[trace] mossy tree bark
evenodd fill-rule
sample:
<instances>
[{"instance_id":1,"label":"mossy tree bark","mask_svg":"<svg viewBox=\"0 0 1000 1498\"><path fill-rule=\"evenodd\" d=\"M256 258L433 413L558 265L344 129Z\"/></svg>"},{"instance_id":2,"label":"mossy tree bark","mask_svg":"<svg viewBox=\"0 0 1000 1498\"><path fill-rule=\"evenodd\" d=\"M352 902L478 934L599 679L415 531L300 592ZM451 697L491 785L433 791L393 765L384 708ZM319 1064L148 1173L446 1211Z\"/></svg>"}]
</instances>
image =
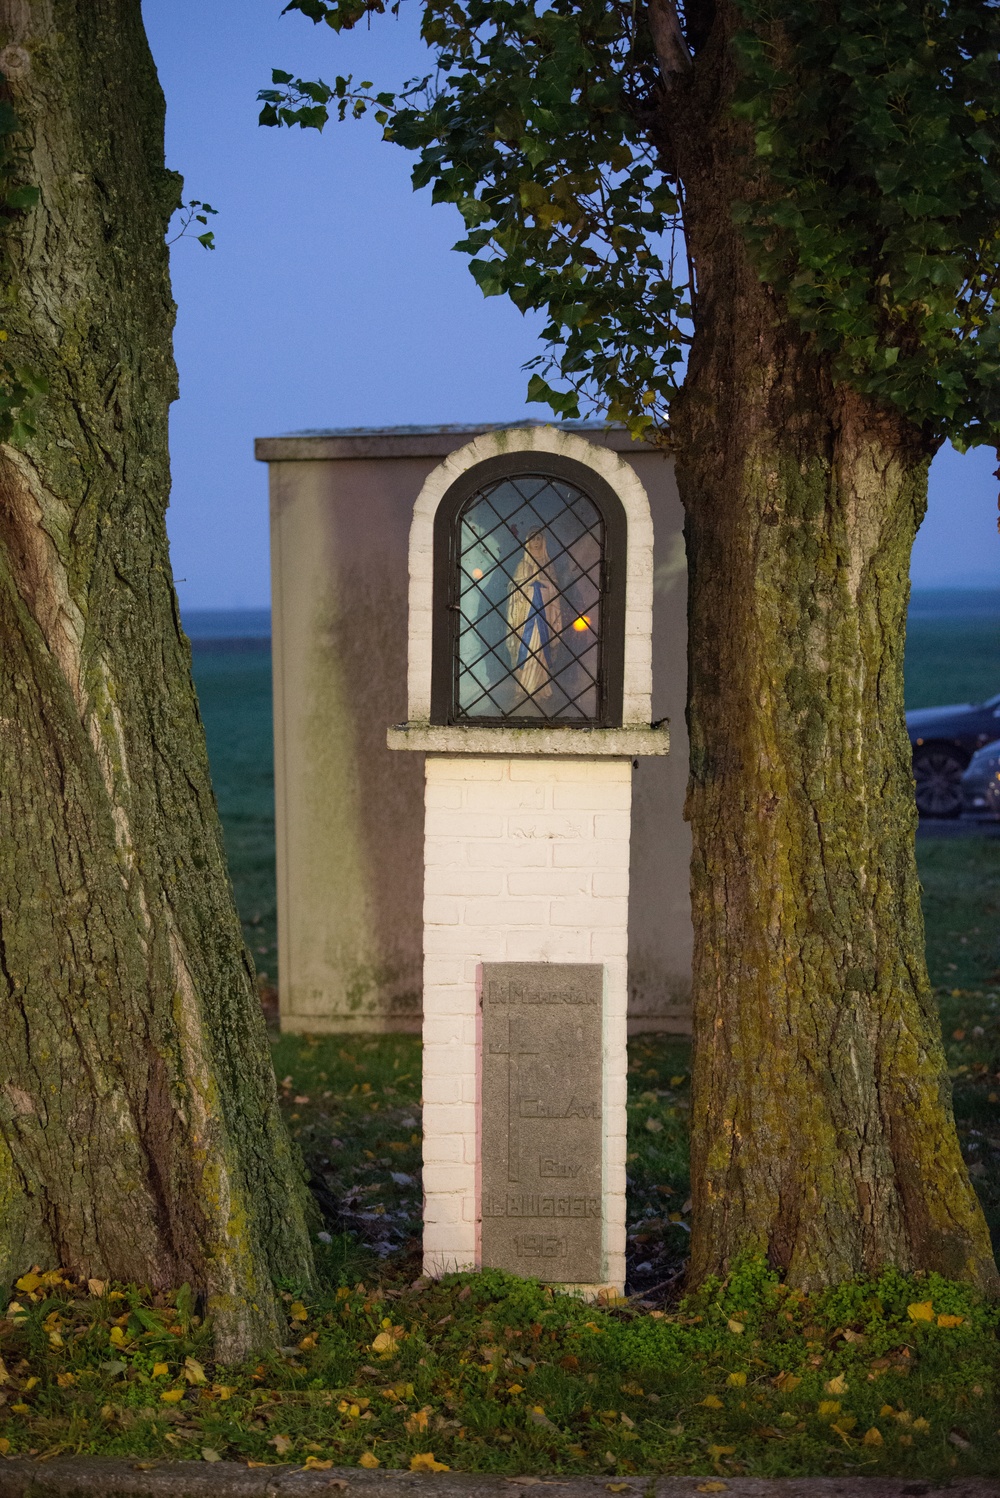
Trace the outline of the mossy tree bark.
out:
<instances>
[{"instance_id":1,"label":"mossy tree bark","mask_svg":"<svg viewBox=\"0 0 1000 1498\"><path fill-rule=\"evenodd\" d=\"M164 523L168 495L167 412L177 387L170 346L173 316L164 233L181 184L163 163L163 101L142 27L140 0L0 0L0 63L24 129L25 177L41 189L41 205L8 226L7 315L15 361L46 375L52 389L29 447L0 451L0 1221L0 1282L36 1263L165 1288L187 1282L206 1296L223 1360L273 1343L280 1326L272 1281L280 1275L307 1282L312 1273L304 1191L280 1115L254 978L232 897L190 668L172 584Z\"/></svg>"},{"instance_id":2,"label":"mossy tree bark","mask_svg":"<svg viewBox=\"0 0 1000 1498\"><path fill-rule=\"evenodd\" d=\"M761 1252L796 1285L815 1286L873 1272L887 1264L939 1272L997 1288L987 1228L960 1155L940 1030L924 960L910 751L903 719L903 657L910 549L924 509L931 447L907 421L831 379L829 367L756 275L729 205L756 192L752 144L728 107L736 79L727 37L739 20L733 5L720 5L708 48L671 90L671 132L684 185L689 246L697 277L696 334L684 392L673 415L690 568L689 713L691 760L688 805L694 840L692 890L695 928L692 1281L725 1271L739 1253Z\"/></svg>"}]
</instances>

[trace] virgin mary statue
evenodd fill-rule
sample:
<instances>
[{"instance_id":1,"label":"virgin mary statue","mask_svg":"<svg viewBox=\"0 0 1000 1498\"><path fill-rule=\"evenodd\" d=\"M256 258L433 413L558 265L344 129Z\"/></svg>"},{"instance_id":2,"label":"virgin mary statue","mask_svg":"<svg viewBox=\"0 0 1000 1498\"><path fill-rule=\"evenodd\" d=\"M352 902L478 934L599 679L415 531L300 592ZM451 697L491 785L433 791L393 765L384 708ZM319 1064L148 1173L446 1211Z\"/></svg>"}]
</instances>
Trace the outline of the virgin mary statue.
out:
<instances>
[{"instance_id":1,"label":"virgin mary statue","mask_svg":"<svg viewBox=\"0 0 1000 1498\"><path fill-rule=\"evenodd\" d=\"M541 529L534 529L526 538L524 552L508 588L507 607L507 647L515 676L526 695L536 702L542 702L552 695L551 669L552 649L562 630L562 613L559 589L552 575L545 535Z\"/></svg>"}]
</instances>

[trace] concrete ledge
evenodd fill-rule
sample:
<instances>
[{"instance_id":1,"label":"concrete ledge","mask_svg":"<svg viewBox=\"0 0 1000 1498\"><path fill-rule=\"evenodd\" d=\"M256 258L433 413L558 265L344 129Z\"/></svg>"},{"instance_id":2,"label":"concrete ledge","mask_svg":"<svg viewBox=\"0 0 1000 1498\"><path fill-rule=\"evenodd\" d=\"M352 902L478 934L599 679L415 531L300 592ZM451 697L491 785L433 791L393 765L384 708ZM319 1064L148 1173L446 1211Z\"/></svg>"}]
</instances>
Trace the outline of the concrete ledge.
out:
<instances>
[{"instance_id":1,"label":"concrete ledge","mask_svg":"<svg viewBox=\"0 0 1000 1498\"><path fill-rule=\"evenodd\" d=\"M618 1478L579 1476L545 1478L448 1473L418 1475L400 1471L367 1471L357 1467L315 1471L277 1466L254 1468L231 1462L166 1461L140 1465L136 1459L63 1458L42 1463L18 1458L0 1462L0 1498L281 1498L294 1494L354 1495L358 1498L411 1498L415 1493L435 1494L437 1498L536 1498L542 1487L552 1492L552 1498L605 1498L610 1490L622 1498L693 1498L712 1479L702 1476ZM1000 1498L1000 1482L982 1478L952 1479L946 1488L925 1480L846 1476L822 1478L765 1478L727 1477L721 1490L735 1498L918 1498Z\"/></svg>"},{"instance_id":2,"label":"concrete ledge","mask_svg":"<svg viewBox=\"0 0 1000 1498\"><path fill-rule=\"evenodd\" d=\"M388 728L386 741L389 749L460 755L535 756L600 758L611 757L630 759L642 756L661 756L669 753L669 729L665 726L591 729L557 728L442 726L419 721Z\"/></svg>"}]
</instances>

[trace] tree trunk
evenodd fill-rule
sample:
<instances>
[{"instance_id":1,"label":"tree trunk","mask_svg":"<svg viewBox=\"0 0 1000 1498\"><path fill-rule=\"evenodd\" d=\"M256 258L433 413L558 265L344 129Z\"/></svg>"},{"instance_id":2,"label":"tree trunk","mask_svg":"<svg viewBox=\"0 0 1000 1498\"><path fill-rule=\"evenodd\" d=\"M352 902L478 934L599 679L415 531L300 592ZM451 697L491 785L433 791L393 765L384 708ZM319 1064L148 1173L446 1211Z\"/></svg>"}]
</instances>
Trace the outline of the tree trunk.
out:
<instances>
[{"instance_id":1,"label":"tree trunk","mask_svg":"<svg viewBox=\"0 0 1000 1498\"><path fill-rule=\"evenodd\" d=\"M997 1288L989 1237L956 1140L940 1027L927 975L914 847L915 814L910 751L903 720L903 661L910 549L925 506L930 447L904 419L832 380L824 361L786 317L751 265L729 205L757 190L751 141L731 115L733 7L723 5L711 44L683 83L676 146L684 184L688 241L697 276L696 340L673 424L690 567L689 720L692 759L687 812L693 828L692 896L695 927L692 1282L724 1271L740 1253L762 1253L795 1284L808 1288L874 1272L884 1265L930 1270Z\"/></svg>"},{"instance_id":2,"label":"tree trunk","mask_svg":"<svg viewBox=\"0 0 1000 1498\"><path fill-rule=\"evenodd\" d=\"M272 1281L278 1275L308 1282L312 1267L303 1185L281 1121L254 976L233 902L198 710L170 572L165 526L168 495L167 412L177 386L170 345L173 316L163 235L181 185L163 164L163 101L142 27L140 0L0 0L0 62L23 128L24 178L41 188L41 205L6 226L9 346L15 362L45 374L51 386L36 436L24 450L0 450L0 1049L0 1282L35 1263L165 1288L187 1282L205 1295L223 1360L274 1343L279 1323Z\"/></svg>"}]
</instances>

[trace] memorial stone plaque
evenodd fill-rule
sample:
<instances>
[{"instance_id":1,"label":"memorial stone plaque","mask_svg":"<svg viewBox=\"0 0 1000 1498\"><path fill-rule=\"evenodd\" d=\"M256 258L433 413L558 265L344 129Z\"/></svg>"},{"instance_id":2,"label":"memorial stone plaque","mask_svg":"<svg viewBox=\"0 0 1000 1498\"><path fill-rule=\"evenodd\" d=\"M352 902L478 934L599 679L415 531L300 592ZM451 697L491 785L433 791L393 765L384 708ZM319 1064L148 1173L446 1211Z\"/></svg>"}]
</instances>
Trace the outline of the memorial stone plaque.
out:
<instances>
[{"instance_id":1,"label":"memorial stone plaque","mask_svg":"<svg viewBox=\"0 0 1000 1498\"><path fill-rule=\"evenodd\" d=\"M603 1181L602 1176L602 1047L603 969L600 964L484 963L482 995L482 1264L551 1282L593 1284L602 1280Z\"/></svg>"}]
</instances>

